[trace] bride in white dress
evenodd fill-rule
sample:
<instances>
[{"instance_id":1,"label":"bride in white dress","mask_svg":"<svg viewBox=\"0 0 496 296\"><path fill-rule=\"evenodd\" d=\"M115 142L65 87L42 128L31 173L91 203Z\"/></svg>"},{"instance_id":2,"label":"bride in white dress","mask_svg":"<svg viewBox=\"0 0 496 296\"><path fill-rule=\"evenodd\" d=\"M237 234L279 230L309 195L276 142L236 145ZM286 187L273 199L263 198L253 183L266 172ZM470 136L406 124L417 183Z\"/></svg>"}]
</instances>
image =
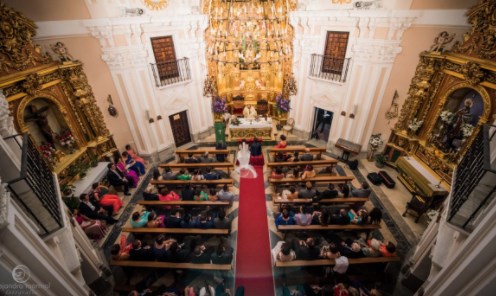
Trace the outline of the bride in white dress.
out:
<instances>
[{"instance_id":1,"label":"bride in white dress","mask_svg":"<svg viewBox=\"0 0 496 296\"><path fill-rule=\"evenodd\" d=\"M239 163L239 167L235 170L240 174L241 177L248 178L255 178L257 177L257 173L253 167L249 163L251 154L250 153L249 146L243 141L240 146L239 148L240 148L237 154L237 159ZM242 173L242 170L246 170L250 172L251 174L246 173Z\"/></svg>"}]
</instances>

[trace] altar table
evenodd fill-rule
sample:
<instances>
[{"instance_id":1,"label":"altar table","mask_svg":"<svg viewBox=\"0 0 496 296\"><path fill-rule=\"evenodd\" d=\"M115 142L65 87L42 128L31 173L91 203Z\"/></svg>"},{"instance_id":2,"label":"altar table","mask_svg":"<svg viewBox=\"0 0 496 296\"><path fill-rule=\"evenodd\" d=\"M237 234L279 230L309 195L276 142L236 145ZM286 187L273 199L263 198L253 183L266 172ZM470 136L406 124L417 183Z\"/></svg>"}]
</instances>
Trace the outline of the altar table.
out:
<instances>
[{"instance_id":1,"label":"altar table","mask_svg":"<svg viewBox=\"0 0 496 296\"><path fill-rule=\"evenodd\" d=\"M242 122L238 125L229 124L229 133L232 140L237 140L256 137L265 140L272 140L272 119L270 118L265 119L261 118L251 120L240 118L239 121Z\"/></svg>"}]
</instances>

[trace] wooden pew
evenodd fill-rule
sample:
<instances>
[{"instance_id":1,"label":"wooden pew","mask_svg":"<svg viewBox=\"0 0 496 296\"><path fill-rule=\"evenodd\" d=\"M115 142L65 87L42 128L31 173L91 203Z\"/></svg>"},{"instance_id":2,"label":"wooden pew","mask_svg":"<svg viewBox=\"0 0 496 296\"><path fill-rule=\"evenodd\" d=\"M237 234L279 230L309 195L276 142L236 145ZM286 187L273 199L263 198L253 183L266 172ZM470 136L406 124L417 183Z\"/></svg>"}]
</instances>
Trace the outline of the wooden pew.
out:
<instances>
[{"instance_id":1,"label":"wooden pew","mask_svg":"<svg viewBox=\"0 0 496 296\"><path fill-rule=\"evenodd\" d=\"M232 264L206 264L184 263L176 263L153 261L144 261L122 260L112 260L109 264L113 266L130 267L134 267L157 268L180 269L188 269L211 270L232 270Z\"/></svg>"},{"instance_id":2,"label":"wooden pew","mask_svg":"<svg viewBox=\"0 0 496 296\"><path fill-rule=\"evenodd\" d=\"M211 163L162 163L157 166L162 167L160 168L168 167L172 169L180 169L185 168L183 169L198 168L202 168L223 169L227 169L228 174L230 174L230 170L234 167L234 163L228 162L213 162Z\"/></svg>"},{"instance_id":3,"label":"wooden pew","mask_svg":"<svg viewBox=\"0 0 496 296\"><path fill-rule=\"evenodd\" d=\"M279 205L279 209L281 210L282 205L287 204L297 205L312 204L363 204L368 201L369 201L369 197L348 197L346 198L340 197L336 198L326 199L322 199L317 202L313 202L313 200L311 199L295 199L291 200L283 199L274 199L272 204Z\"/></svg>"},{"instance_id":4,"label":"wooden pew","mask_svg":"<svg viewBox=\"0 0 496 296\"><path fill-rule=\"evenodd\" d=\"M149 183L155 185L185 185L189 184L196 185L215 185L219 186L226 185L233 185L233 179L219 179L217 180L202 180L198 181L190 180L153 180Z\"/></svg>"},{"instance_id":5,"label":"wooden pew","mask_svg":"<svg viewBox=\"0 0 496 296\"><path fill-rule=\"evenodd\" d=\"M285 148L272 148L267 151L269 155L269 157L273 157L270 159L273 159L278 152L293 154L295 151L299 151L300 156L305 153L314 154L316 159L321 159L322 157L322 153L326 152L326 148L319 148L315 147L311 148L299 145L300 146L288 146Z\"/></svg>"},{"instance_id":6,"label":"wooden pew","mask_svg":"<svg viewBox=\"0 0 496 296\"><path fill-rule=\"evenodd\" d=\"M183 162L185 157L189 155L189 154L196 155L202 155L206 153L207 152L210 154L215 154L213 155L220 154L225 154L226 156L226 162L227 160L229 155L232 151L228 149L217 150L213 147L211 148L197 149L193 150L179 149L174 152L178 156L179 160L179 161Z\"/></svg>"},{"instance_id":7,"label":"wooden pew","mask_svg":"<svg viewBox=\"0 0 496 296\"><path fill-rule=\"evenodd\" d=\"M309 225L305 226L297 225L280 225L277 227L278 231L283 233L285 238L287 232L292 231L364 231L368 234L371 230L379 229L381 228L379 224L372 224L358 225L354 224L342 225L335 225L331 224L326 226L318 225Z\"/></svg>"},{"instance_id":8,"label":"wooden pew","mask_svg":"<svg viewBox=\"0 0 496 296\"><path fill-rule=\"evenodd\" d=\"M166 228L168 227L149 228L145 227L141 228L123 227L122 232L136 233L147 234L145 233L152 234L185 234L190 235L188 234L195 235L199 234L218 235L229 235L231 229L222 229L212 228L208 229L196 228Z\"/></svg>"},{"instance_id":9,"label":"wooden pew","mask_svg":"<svg viewBox=\"0 0 496 296\"><path fill-rule=\"evenodd\" d=\"M317 266L322 266L335 265L335 259L318 259L316 260L295 260L288 262L281 262L276 260L274 266L284 268L290 267L294 267ZM375 257L353 258L348 258L349 264L365 264L382 263L386 263L400 261L400 259L397 255L393 257Z\"/></svg>"},{"instance_id":10,"label":"wooden pew","mask_svg":"<svg viewBox=\"0 0 496 296\"><path fill-rule=\"evenodd\" d=\"M311 165L315 167L320 166L329 166L334 167L337 163L338 161L334 159L322 159L320 160L306 161L302 161L292 162L294 161L286 162L268 162L267 165L269 168L284 167L293 167ZM332 170L330 170L329 173L332 173Z\"/></svg>"},{"instance_id":11,"label":"wooden pew","mask_svg":"<svg viewBox=\"0 0 496 296\"><path fill-rule=\"evenodd\" d=\"M345 183L350 182L355 178L352 176L322 176L321 175L311 178L307 178L302 180L301 178L289 178L275 179L269 178L269 183L273 185L274 186L274 190L277 191L277 186L282 185L289 184L287 185L294 184L299 184L297 183L303 184L309 181L313 183Z\"/></svg>"},{"instance_id":12,"label":"wooden pew","mask_svg":"<svg viewBox=\"0 0 496 296\"><path fill-rule=\"evenodd\" d=\"M175 201L149 201L141 200L137 202L137 204L145 206L166 206L170 205L187 206L230 206L230 203L226 201L181 201L183 200Z\"/></svg>"}]
</instances>

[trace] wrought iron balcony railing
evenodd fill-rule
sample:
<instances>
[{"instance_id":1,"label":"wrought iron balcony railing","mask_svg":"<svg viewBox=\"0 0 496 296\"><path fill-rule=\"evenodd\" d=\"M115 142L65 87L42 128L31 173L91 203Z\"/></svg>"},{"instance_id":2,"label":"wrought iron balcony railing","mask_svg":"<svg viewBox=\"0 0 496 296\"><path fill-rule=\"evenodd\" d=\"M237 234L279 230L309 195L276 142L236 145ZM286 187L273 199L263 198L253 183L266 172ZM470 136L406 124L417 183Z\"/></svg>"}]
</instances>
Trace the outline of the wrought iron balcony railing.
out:
<instances>
[{"instance_id":1,"label":"wrought iron balcony railing","mask_svg":"<svg viewBox=\"0 0 496 296\"><path fill-rule=\"evenodd\" d=\"M15 141L22 151L21 168L19 177L7 182L9 190L14 198L25 212L36 225L38 234L43 237L48 235L58 230L63 227L63 221L60 210L60 203L57 194L57 189L54 181L54 176L47 163L43 160L41 155L28 135L24 134L23 136L17 135L4 138L6 141L11 140ZM22 142L19 140L22 136Z\"/></svg>"},{"instance_id":2,"label":"wrought iron balcony railing","mask_svg":"<svg viewBox=\"0 0 496 296\"><path fill-rule=\"evenodd\" d=\"M470 232L477 226L478 218L482 216L486 208L492 201L496 195L496 160L490 158L493 157L496 149L496 126L485 125L481 129L472 146L467 152L456 169L453 184L452 194L448 216L448 222L466 231Z\"/></svg>"},{"instance_id":3,"label":"wrought iron balcony railing","mask_svg":"<svg viewBox=\"0 0 496 296\"><path fill-rule=\"evenodd\" d=\"M332 81L341 82L346 82L348 72L350 64L351 58L340 59L322 55L316 54L312 54L312 57L309 76Z\"/></svg>"},{"instance_id":4,"label":"wrought iron balcony railing","mask_svg":"<svg viewBox=\"0 0 496 296\"><path fill-rule=\"evenodd\" d=\"M156 85L158 87L170 85L185 81L191 80L191 74L189 64L189 59L185 57L185 58L173 61L165 62L163 63L151 64L153 74L155 79Z\"/></svg>"}]
</instances>

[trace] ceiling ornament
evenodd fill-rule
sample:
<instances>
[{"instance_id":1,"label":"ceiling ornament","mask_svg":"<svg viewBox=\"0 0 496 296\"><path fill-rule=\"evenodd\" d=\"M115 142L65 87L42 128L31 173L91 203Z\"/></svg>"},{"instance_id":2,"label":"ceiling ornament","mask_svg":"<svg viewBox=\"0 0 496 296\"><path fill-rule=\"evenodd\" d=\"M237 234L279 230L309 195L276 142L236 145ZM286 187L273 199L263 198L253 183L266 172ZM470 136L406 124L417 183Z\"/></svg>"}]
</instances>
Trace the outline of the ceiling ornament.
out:
<instances>
[{"instance_id":1,"label":"ceiling ornament","mask_svg":"<svg viewBox=\"0 0 496 296\"><path fill-rule=\"evenodd\" d=\"M145 5L150 9L153 10L160 10L166 7L168 3L168 0L144 0Z\"/></svg>"}]
</instances>

